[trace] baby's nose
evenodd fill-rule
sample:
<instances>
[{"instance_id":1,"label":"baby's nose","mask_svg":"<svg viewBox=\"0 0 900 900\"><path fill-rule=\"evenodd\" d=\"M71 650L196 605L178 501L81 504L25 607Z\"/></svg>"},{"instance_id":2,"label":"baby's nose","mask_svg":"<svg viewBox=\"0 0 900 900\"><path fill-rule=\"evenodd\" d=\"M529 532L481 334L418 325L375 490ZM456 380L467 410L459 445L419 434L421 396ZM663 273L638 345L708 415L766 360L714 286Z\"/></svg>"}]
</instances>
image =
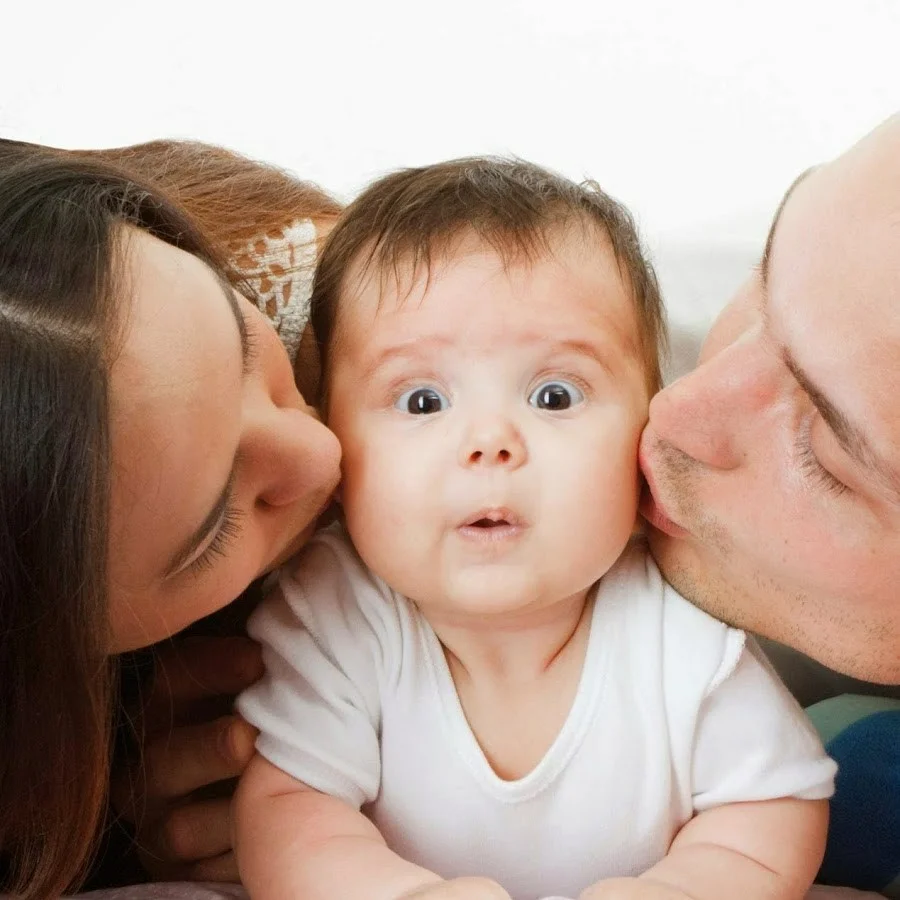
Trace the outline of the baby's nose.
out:
<instances>
[{"instance_id":1,"label":"baby's nose","mask_svg":"<svg viewBox=\"0 0 900 900\"><path fill-rule=\"evenodd\" d=\"M527 459L527 452L525 442L519 431L511 421L498 418L483 420L472 427L462 443L460 457L460 464L466 467L495 467L499 466L514 469L522 465Z\"/></svg>"}]
</instances>

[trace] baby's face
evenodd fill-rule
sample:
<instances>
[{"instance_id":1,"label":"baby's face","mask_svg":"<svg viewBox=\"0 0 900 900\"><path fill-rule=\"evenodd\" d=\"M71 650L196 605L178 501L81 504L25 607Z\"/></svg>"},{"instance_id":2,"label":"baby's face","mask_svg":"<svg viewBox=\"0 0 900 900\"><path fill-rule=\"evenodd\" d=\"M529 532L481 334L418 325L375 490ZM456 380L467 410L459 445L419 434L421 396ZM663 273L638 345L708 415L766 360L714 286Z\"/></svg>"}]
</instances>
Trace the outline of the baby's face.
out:
<instances>
[{"instance_id":1,"label":"baby's face","mask_svg":"<svg viewBox=\"0 0 900 900\"><path fill-rule=\"evenodd\" d=\"M396 589L419 603L432 616L520 617L581 593L606 572L623 550L634 527L639 487L636 446L647 415L648 398L633 306L610 249L596 242L589 249L576 237L545 258L505 268L495 252L472 239L448 260L434 264L429 285L424 277L379 292L378 278L366 281L345 301L337 319L329 386L328 423L343 444L342 499L349 531L366 565Z\"/></svg>"}]
</instances>

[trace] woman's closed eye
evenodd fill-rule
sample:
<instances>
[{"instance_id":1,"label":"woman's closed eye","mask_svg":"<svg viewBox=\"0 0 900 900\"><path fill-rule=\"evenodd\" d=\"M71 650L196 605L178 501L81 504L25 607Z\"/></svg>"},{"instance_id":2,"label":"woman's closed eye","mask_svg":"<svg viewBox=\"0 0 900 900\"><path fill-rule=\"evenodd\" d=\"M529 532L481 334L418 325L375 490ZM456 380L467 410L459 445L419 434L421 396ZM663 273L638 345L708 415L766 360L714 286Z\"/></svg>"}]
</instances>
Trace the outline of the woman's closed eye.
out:
<instances>
[{"instance_id":1,"label":"woman's closed eye","mask_svg":"<svg viewBox=\"0 0 900 900\"><path fill-rule=\"evenodd\" d=\"M211 569L217 559L225 556L230 546L241 533L241 525L243 514L234 503L231 492L226 502L219 525L207 547L186 567L186 571L195 575Z\"/></svg>"}]
</instances>

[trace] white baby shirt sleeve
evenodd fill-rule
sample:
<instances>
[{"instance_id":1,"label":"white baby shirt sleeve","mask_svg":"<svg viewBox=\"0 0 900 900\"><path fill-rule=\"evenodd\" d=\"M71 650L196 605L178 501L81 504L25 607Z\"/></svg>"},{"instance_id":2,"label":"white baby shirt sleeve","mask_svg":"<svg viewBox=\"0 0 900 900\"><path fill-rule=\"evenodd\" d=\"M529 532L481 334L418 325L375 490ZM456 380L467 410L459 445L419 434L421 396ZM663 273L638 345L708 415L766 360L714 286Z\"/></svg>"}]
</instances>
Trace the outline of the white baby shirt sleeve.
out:
<instances>
[{"instance_id":1,"label":"white baby shirt sleeve","mask_svg":"<svg viewBox=\"0 0 900 900\"><path fill-rule=\"evenodd\" d=\"M792 797L821 800L832 795L836 765L828 758L810 721L770 666L756 643L748 638L743 647L731 641L732 658L727 654L711 684L700 710L696 728L693 761L693 802L695 810L700 811L726 803Z\"/></svg>"},{"instance_id":2,"label":"white baby shirt sleeve","mask_svg":"<svg viewBox=\"0 0 900 900\"><path fill-rule=\"evenodd\" d=\"M278 586L251 616L247 632L262 645L266 672L262 679L238 697L237 711L260 730L256 749L274 765L317 790L340 798L357 808L376 797L380 782L380 687L392 662L399 659L400 628L397 623L397 604L381 581L369 574L348 543L334 531L318 536L280 575Z\"/></svg>"}]
</instances>

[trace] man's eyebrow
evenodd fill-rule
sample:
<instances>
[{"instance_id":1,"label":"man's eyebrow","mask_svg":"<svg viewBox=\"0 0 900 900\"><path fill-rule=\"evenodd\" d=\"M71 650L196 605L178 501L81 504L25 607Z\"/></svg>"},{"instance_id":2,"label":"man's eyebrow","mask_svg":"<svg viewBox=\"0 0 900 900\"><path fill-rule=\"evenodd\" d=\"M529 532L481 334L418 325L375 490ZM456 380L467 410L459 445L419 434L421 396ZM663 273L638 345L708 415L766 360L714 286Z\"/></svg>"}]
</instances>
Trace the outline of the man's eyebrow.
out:
<instances>
[{"instance_id":1,"label":"man's eyebrow","mask_svg":"<svg viewBox=\"0 0 900 900\"><path fill-rule=\"evenodd\" d=\"M781 345L780 355L784 364L812 403L842 448L867 475L875 477L893 496L896 501L900 501L900 476L876 451L861 428L848 417L814 382L800 365L788 347ZM816 167L812 167L801 173L790 186L783 197L773 219L759 267L762 289L760 308L765 329L771 335L772 331L769 315L769 272L776 229L785 205L795 189Z\"/></svg>"},{"instance_id":2,"label":"man's eyebrow","mask_svg":"<svg viewBox=\"0 0 900 900\"><path fill-rule=\"evenodd\" d=\"M163 578L168 578L178 573L209 537L214 529L222 522L234 485L237 456L236 453L224 486L213 506L195 531L177 549L165 569ZM246 323L234 290L223 274L215 272L216 280L222 290L229 308L234 316L239 334L242 366L242 377L247 374L250 356L250 343Z\"/></svg>"},{"instance_id":3,"label":"man's eyebrow","mask_svg":"<svg viewBox=\"0 0 900 900\"><path fill-rule=\"evenodd\" d=\"M897 474L875 450L861 428L836 406L812 380L795 359L788 348L783 347L781 351L782 360L800 387L806 394L842 448L856 463L867 476L874 476L893 494L895 501L900 499L900 479Z\"/></svg>"}]
</instances>

